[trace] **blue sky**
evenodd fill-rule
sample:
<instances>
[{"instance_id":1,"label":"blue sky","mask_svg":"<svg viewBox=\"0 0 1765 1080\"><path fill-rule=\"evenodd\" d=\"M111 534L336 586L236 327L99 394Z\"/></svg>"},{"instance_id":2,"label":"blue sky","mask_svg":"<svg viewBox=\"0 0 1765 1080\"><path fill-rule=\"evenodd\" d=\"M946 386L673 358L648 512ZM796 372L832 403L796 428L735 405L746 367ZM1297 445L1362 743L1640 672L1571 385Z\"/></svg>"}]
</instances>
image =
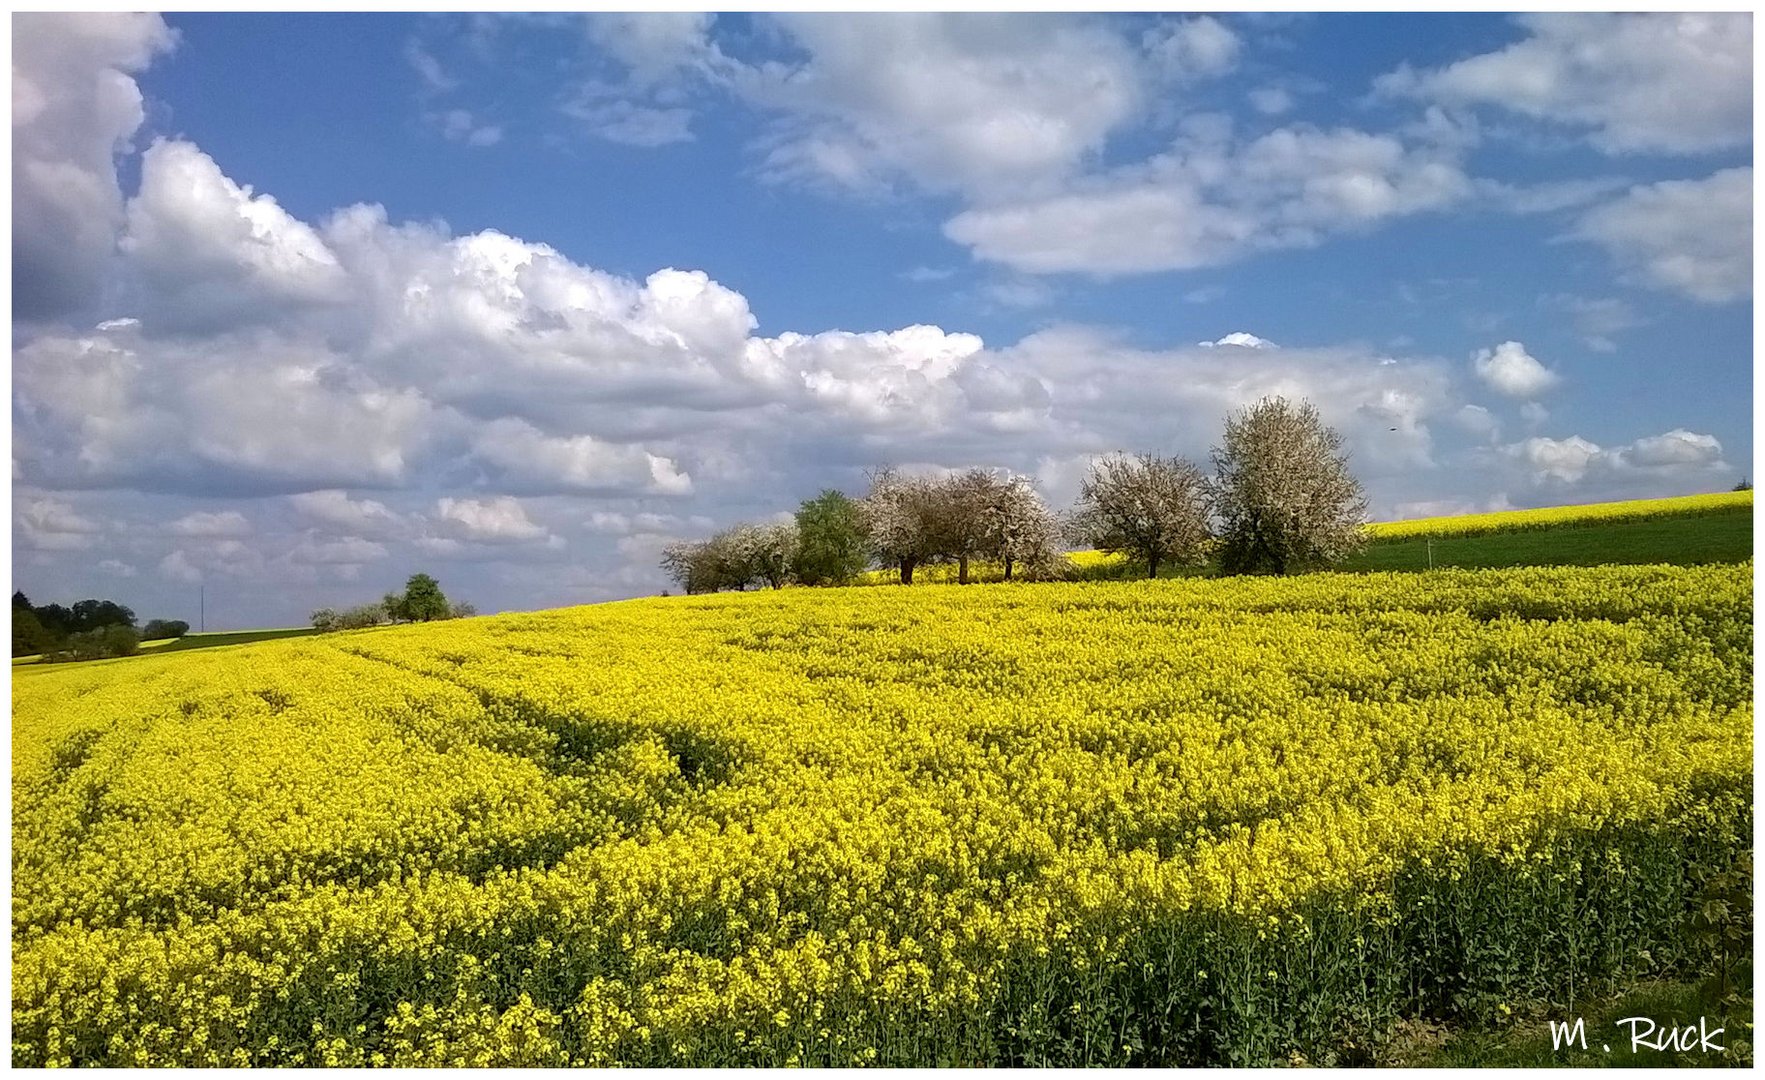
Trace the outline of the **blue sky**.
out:
<instances>
[{"instance_id":1,"label":"blue sky","mask_svg":"<svg viewBox=\"0 0 1765 1080\"><path fill-rule=\"evenodd\" d=\"M787 509L827 485L861 492L865 465L1004 467L1033 476L1053 506L1069 505L1088 459L1116 449L1205 456L1226 412L1269 392L1309 397L1345 434L1379 517L1727 489L1751 462L1751 16L543 16L16 16L14 75L14 578L37 601L117 596L146 617L184 617L203 584L215 626L299 623L311 608L373 598L421 568L484 610L531 608L657 592L662 544Z\"/></svg>"}]
</instances>

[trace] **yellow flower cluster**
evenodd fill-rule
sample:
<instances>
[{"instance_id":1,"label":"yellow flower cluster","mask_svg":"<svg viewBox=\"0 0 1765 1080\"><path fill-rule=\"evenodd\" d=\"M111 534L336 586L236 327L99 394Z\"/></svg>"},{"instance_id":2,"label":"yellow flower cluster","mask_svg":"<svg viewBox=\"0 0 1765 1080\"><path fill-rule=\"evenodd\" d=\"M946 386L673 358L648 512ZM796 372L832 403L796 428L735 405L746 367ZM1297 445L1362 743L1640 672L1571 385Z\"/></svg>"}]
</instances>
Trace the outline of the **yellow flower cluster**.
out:
<instances>
[{"instance_id":1,"label":"yellow flower cluster","mask_svg":"<svg viewBox=\"0 0 1765 1080\"><path fill-rule=\"evenodd\" d=\"M922 590L803 590L646 600L147 657L14 679L13 1058L15 1065L1117 1064L1337 1060L1407 1014L1460 1012L1565 988L1677 956L1685 863L1724 858L1750 831L1752 738L1751 564L1741 566L1558 568Z\"/></svg>"}]
</instances>

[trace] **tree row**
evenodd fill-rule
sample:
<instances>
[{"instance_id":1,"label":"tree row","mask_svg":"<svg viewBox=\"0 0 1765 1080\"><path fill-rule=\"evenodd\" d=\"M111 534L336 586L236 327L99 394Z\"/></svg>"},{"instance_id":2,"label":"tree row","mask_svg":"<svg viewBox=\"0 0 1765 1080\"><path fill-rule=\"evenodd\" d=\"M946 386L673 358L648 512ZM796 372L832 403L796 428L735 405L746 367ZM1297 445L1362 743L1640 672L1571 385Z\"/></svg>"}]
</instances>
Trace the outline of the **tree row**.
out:
<instances>
[{"instance_id":1,"label":"tree row","mask_svg":"<svg viewBox=\"0 0 1765 1080\"><path fill-rule=\"evenodd\" d=\"M1364 544L1365 494L1350 470L1340 435L1323 424L1314 406L1276 396L1229 415L1221 440L1210 453L1211 475L1183 457L1115 454L1092 461L1075 506L1061 515L1049 509L1029 476L976 468L946 475L908 474L887 466L868 473L869 489L858 499L832 489L802 503L791 520L735 524L705 540L672 544L663 551L661 567L688 594L750 588L850 583L872 566L898 571L900 583L912 585L916 569L929 564L955 564L958 582L967 585L974 562L1002 565L1005 579L1046 580L1070 576L1069 551L1078 547L1125 555L1155 578L1161 566L1216 564L1222 573L1287 573L1337 562Z\"/></svg>"}]
</instances>

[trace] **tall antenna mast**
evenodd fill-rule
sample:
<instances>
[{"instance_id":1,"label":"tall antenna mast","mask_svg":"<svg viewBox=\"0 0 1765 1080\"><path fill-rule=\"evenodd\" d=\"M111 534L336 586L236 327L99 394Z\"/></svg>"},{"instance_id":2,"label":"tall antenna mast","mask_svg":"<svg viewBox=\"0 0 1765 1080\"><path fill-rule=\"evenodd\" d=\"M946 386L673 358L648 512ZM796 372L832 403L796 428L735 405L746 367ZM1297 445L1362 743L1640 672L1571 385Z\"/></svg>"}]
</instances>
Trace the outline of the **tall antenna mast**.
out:
<instances>
[{"instance_id":1,"label":"tall antenna mast","mask_svg":"<svg viewBox=\"0 0 1765 1080\"><path fill-rule=\"evenodd\" d=\"M205 632L205 582L199 585L199 632Z\"/></svg>"}]
</instances>

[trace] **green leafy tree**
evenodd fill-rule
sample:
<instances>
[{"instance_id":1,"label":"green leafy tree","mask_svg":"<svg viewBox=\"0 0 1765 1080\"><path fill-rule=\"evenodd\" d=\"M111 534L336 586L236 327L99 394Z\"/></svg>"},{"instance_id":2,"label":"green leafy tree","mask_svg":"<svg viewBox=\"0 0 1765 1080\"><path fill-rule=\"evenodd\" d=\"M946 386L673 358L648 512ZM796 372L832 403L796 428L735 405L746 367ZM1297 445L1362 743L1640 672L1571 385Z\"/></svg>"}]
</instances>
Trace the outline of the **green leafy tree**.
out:
<instances>
[{"instance_id":1,"label":"green leafy tree","mask_svg":"<svg viewBox=\"0 0 1765 1080\"><path fill-rule=\"evenodd\" d=\"M136 618L132 610L113 601L93 599L80 600L70 608L56 603L34 607L21 590L13 595L14 656L67 650L74 635L87 635L113 627L128 627L132 633ZM89 651L97 647L90 643L97 638L88 638L84 647Z\"/></svg>"},{"instance_id":2,"label":"green leafy tree","mask_svg":"<svg viewBox=\"0 0 1765 1080\"><path fill-rule=\"evenodd\" d=\"M796 515L799 544L795 569L797 578L803 585L837 585L849 582L864 570L869 560L866 535L857 503L840 491L827 488L817 497L802 502Z\"/></svg>"},{"instance_id":3,"label":"green leafy tree","mask_svg":"<svg viewBox=\"0 0 1765 1080\"><path fill-rule=\"evenodd\" d=\"M74 604L71 611L72 619L70 629L74 632L85 632L111 626L133 626L137 620L134 611L124 606L108 600L86 599Z\"/></svg>"},{"instance_id":4,"label":"green leafy tree","mask_svg":"<svg viewBox=\"0 0 1765 1080\"><path fill-rule=\"evenodd\" d=\"M1315 407L1304 400L1296 405L1281 397L1267 398L1230 416L1227 421L1222 444L1211 454L1216 474L1211 486L1213 509L1221 523L1220 548L1221 569L1228 573L1272 572L1276 574L1337 561L1362 546L1367 502L1360 484L1349 470L1340 435L1323 424Z\"/></svg>"},{"instance_id":5,"label":"green leafy tree","mask_svg":"<svg viewBox=\"0 0 1765 1080\"><path fill-rule=\"evenodd\" d=\"M449 618L450 606L437 581L427 573L417 573L408 579L404 595L400 600L400 610L397 617L412 621L427 621Z\"/></svg>"},{"instance_id":6,"label":"green leafy tree","mask_svg":"<svg viewBox=\"0 0 1765 1080\"><path fill-rule=\"evenodd\" d=\"M175 639L183 636L189 632L188 622L180 620L164 620L157 619L148 621L143 627L140 634L141 640Z\"/></svg>"},{"instance_id":7,"label":"green leafy tree","mask_svg":"<svg viewBox=\"0 0 1765 1080\"><path fill-rule=\"evenodd\" d=\"M33 608L34 613L42 626L51 637L59 641L74 631L72 611L60 604L51 603Z\"/></svg>"},{"instance_id":8,"label":"green leafy tree","mask_svg":"<svg viewBox=\"0 0 1765 1080\"><path fill-rule=\"evenodd\" d=\"M36 655L48 651L58 644L58 639L43 626L31 608L15 606L12 613L13 653L14 657Z\"/></svg>"}]
</instances>

